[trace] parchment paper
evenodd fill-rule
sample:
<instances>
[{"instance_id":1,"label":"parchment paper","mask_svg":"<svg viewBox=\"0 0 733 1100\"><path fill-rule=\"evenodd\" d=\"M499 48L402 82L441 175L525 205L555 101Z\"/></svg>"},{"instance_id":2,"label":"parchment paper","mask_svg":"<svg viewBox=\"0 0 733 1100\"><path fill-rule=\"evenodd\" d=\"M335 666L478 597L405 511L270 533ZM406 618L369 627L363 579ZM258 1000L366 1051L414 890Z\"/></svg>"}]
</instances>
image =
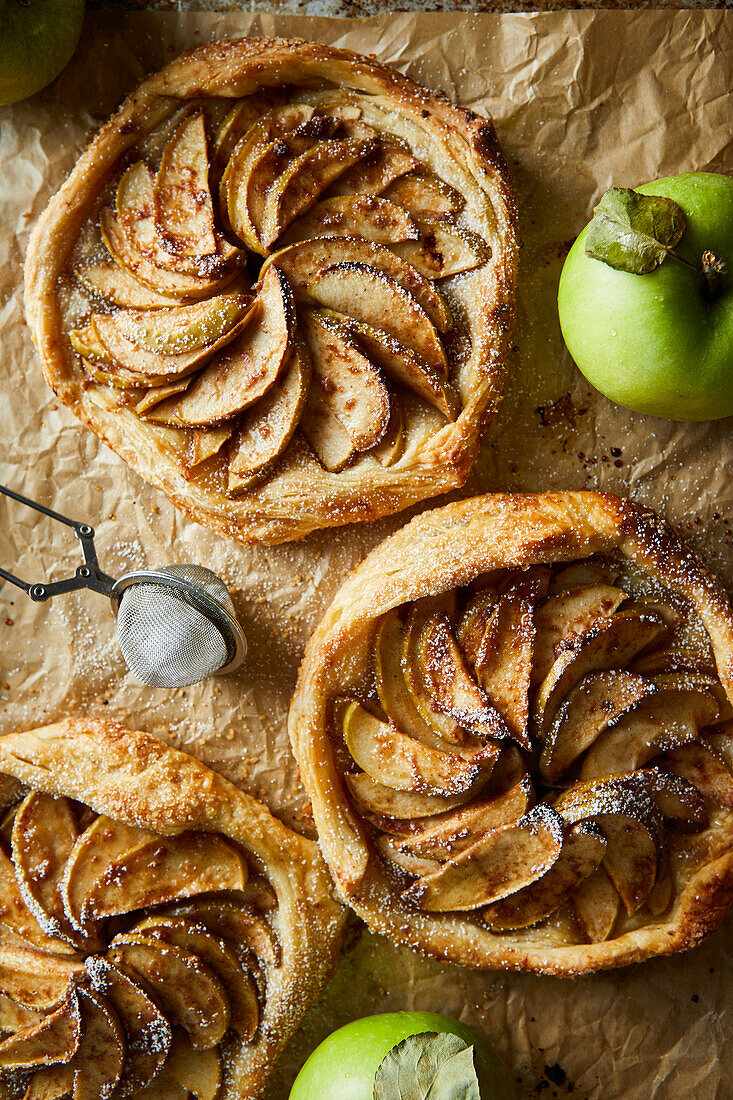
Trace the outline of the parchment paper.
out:
<instances>
[{"instance_id":1,"label":"parchment paper","mask_svg":"<svg viewBox=\"0 0 733 1100\"><path fill-rule=\"evenodd\" d=\"M660 509L733 585L733 486L730 475L731 420L686 426L627 413L590 390L563 351L554 301L562 259L600 194L611 184L632 186L655 176L698 169L733 171L730 88L733 77L733 15L713 12L558 12L539 15L389 15L359 22L285 16L116 14L90 16L76 59L57 83L32 101L0 111L0 223L5 261L0 272L1 481L97 528L101 565L113 575L137 566L189 561L210 565L231 584L251 648L244 669L231 677L172 693L140 688L125 671L107 603L91 594L70 595L39 606L6 585L0 592L0 732L39 725L77 711L114 715L192 752L270 804L289 823L308 828L308 814L285 732L286 711L305 641L346 572L407 515L274 548L247 548L215 537L183 518L50 398L22 316L22 262L30 226L97 126L140 79L183 49L212 37L245 33L298 35L367 52L495 119L515 180L521 211L524 248L515 354L507 394L465 492L595 487L629 494ZM366 1012L419 1008L451 1013L485 1029L516 1071L521 1095L641 1099L732 1095L733 958L726 941L731 922L694 953L576 982L522 975L480 975L426 961L363 933L272 1079L271 1100L283 1100L303 1057L334 1027ZM80 554L74 536L18 506L0 505L0 561L31 581L71 574Z\"/></svg>"}]
</instances>

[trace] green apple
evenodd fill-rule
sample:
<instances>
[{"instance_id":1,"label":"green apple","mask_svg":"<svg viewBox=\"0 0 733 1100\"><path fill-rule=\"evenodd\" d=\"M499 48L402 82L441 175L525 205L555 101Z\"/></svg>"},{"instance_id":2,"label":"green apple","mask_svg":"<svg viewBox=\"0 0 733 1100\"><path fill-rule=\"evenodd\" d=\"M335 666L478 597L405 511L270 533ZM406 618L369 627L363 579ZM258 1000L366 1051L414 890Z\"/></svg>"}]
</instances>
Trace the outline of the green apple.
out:
<instances>
[{"instance_id":1,"label":"green apple","mask_svg":"<svg viewBox=\"0 0 733 1100\"><path fill-rule=\"evenodd\" d=\"M73 55L80 37L84 11L84 0L0 0L0 104L10 104L26 98L43 88L59 74Z\"/></svg>"},{"instance_id":2,"label":"green apple","mask_svg":"<svg viewBox=\"0 0 733 1100\"><path fill-rule=\"evenodd\" d=\"M642 194L664 196L676 202L686 217L686 230L674 251L686 264L670 255L654 270L642 275L618 269L585 253L587 226L572 246L561 273L558 298L560 324L568 350L583 374L601 393L629 409L677 420L709 420L733 414L733 178L714 173L689 173L657 180L634 189ZM709 250L728 268L713 288L701 270L701 257Z\"/></svg>"},{"instance_id":3,"label":"green apple","mask_svg":"<svg viewBox=\"0 0 733 1100\"><path fill-rule=\"evenodd\" d=\"M375 1076L383 1060L392 1049L410 1036L431 1032L455 1035L475 1047L475 1065L480 1088L481 1100L517 1100L512 1078L506 1066L486 1040L466 1025L453 1019L436 1014L423 1012L397 1012L370 1016L349 1023L330 1035L311 1055L302 1068L291 1090L289 1100L373 1100Z\"/></svg>"}]
</instances>

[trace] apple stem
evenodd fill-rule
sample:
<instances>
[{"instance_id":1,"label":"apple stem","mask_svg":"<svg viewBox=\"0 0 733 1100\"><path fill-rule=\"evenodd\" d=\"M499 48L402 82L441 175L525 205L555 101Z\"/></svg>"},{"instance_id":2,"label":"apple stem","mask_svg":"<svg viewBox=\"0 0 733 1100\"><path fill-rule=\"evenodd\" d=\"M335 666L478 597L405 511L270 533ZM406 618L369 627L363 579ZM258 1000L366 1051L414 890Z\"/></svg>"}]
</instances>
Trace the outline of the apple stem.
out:
<instances>
[{"instance_id":1,"label":"apple stem","mask_svg":"<svg viewBox=\"0 0 733 1100\"><path fill-rule=\"evenodd\" d=\"M699 266L685 259L672 249L668 249L668 255L680 263L696 272L705 276L707 297L713 299L717 294L721 280L727 273L727 266L724 260L711 250L707 250L702 254L701 261Z\"/></svg>"}]
</instances>

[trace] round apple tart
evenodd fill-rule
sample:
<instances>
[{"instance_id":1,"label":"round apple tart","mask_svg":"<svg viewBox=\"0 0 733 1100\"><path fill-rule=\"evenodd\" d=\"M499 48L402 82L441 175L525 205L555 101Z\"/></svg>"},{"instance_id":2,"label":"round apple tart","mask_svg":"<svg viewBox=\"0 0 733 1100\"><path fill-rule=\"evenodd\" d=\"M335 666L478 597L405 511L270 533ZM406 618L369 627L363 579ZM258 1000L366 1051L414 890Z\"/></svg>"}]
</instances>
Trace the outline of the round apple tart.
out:
<instances>
[{"instance_id":1,"label":"round apple tart","mask_svg":"<svg viewBox=\"0 0 733 1100\"><path fill-rule=\"evenodd\" d=\"M250 1100L260 1095L266 1075L336 963L343 920L315 845L287 829L262 806L193 758L109 721L71 720L0 739L0 1088L7 1100L96 1100L127 1097L137 1100Z\"/></svg>"},{"instance_id":2,"label":"round apple tart","mask_svg":"<svg viewBox=\"0 0 733 1100\"><path fill-rule=\"evenodd\" d=\"M582 491L536 495L495 495L466 500L421 515L375 549L345 583L308 644L289 721L291 738L313 809L324 854L342 897L373 929L422 952L472 967L573 975L689 948L720 924L733 896L733 613L722 587L653 512L616 497Z\"/></svg>"},{"instance_id":3,"label":"round apple tart","mask_svg":"<svg viewBox=\"0 0 733 1100\"><path fill-rule=\"evenodd\" d=\"M187 515L221 533L246 541L286 541L313 530L386 515L463 483L502 393L517 263L515 209L506 167L491 123L379 64L344 50L280 38L218 41L184 55L140 86L94 139L34 229L26 265L26 309L49 384L63 403Z\"/></svg>"}]
</instances>

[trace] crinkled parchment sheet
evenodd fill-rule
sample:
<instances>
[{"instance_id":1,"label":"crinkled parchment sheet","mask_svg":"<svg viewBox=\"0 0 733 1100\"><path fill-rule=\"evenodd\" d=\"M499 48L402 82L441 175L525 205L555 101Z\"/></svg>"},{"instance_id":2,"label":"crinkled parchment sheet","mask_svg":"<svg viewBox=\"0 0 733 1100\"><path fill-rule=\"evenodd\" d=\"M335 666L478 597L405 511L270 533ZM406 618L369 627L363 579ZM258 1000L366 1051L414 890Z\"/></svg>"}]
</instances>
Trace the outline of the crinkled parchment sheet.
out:
<instances>
[{"instance_id":1,"label":"crinkled parchment sheet","mask_svg":"<svg viewBox=\"0 0 733 1100\"><path fill-rule=\"evenodd\" d=\"M286 710L305 642L345 573L376 543L408 517L316 535L291 546L248 548L220 539L185 519L51 399L22 316L22 262L31 225L96 128L141 78L183 50L213 37L249 33L301 36L370 53L466 105L493 115L517 186L524 246L516 345L508 391L466 491L605 488L653 505L686 533L706 560L733 583L733 481L730 475L731 421L686 426L631 414L602 399L584 383L563 351L554 298L563 256L601 193L611 184L632 186L655 176L697 169L733 170L730 90L733 79L733 14L716 13L561 12L536 15L388 15L360 22L287 16L123 14L90 17L77 57L56 85L31 101L0 112L2 244L5 261L0 270L1 481L97 527L101 566L114 575L136 566L192 561L212 566L231 584L251 648L241 673L172 693L138 687L121 660L107 603L91 594L70 595L39 606L6 585L0 594L0 732L42 724L78 711L109 713L191 751L296 824L309 822L286 734ZM632 1099L729 1096L733 1074L733 963L723 929L694 953L576 982L523 975L481 975L428 962L365 933L353 948L275 1074L271 1098L282 1100L304 1055L334 1027L366 1012L418 1008L449 1012L485 1029L518 1073L521 1094ZM33 581L69 574L77 563L78 543L62 529L14 505L0 504L0 561Z\"/></svg>"}]
</instances>

